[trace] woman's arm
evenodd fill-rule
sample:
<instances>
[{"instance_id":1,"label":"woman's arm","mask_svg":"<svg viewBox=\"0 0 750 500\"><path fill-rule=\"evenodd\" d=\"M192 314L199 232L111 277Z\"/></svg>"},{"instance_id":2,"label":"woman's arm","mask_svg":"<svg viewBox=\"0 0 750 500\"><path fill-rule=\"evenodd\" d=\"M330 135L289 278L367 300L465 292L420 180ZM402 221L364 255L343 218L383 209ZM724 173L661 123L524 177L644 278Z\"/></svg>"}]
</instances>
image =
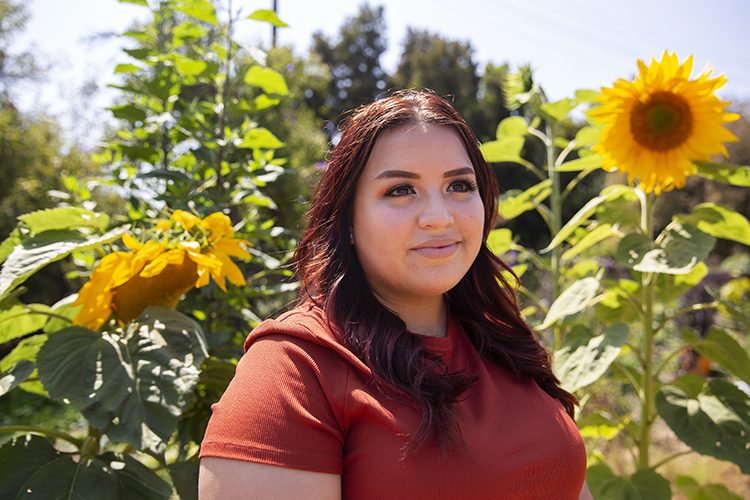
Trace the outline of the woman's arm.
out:
<instances>
[{"instance_id":1,"label":"woman's arm","mask_svg":"<svg viewBox=\"0 0 750 500\"><path fill-rule=\"evenodd\" d=\"M579 499L580 500L594 500L589 488L586 482L584 481L583 487L580 494Z\"/></svg>"},{"instance_id":2,"label":"woman's arm","mask_svg":"<svg viewBox=\"0 0 750 500\"><path fill-rule=\"evenodd\" d=\"M341 476L337 475L292 469L251 462L210 457L201 459L199 479L199 500L253 499L262 500L270 499L279 500L341 500Z\"/></svg>"}]
</instances>

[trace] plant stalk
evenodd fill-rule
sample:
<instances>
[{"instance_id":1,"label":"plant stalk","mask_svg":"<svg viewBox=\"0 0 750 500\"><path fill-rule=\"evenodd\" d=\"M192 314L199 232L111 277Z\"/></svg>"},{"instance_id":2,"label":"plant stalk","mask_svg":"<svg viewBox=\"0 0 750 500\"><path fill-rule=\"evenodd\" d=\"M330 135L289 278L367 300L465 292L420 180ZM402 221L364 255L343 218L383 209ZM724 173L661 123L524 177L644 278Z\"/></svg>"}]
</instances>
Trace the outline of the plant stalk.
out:
<instances>
[{"instance_id":1,"label":"plant stalk","mask_svg":"<svg viewBox=\"0 0 750 500\"><path fill-rule=\"evenodd\" d=\"M641 423L639 444L638 465L639 470L650 468L649 451L651 439L650 434L653 421L652 415L654 410L654 388L653 371L654 367L653 354L654 335L655 331L653 327L653 305L655 297L655 277L653 273L641 273L642 302L641 307L643 329L642 345L643 371L640 391L641 407ZM641 225L644 234L653 239L652 216L654 196L652 192L641 197L642 202Z\"/></svg>"},{"instance_id":2,"label":"plant stalk","mask_svg":"<svg viewBox=\"0 0 750 500\"><path fill-rule=\"evenodd\" d=\"M546 142L547 170L548 178L552 180L552 190L550 202L550 207L552 216L550 221L551 237L554 238L559 232L562 226L562 212L561 194L559 173L555 167L556 161L556 148L554 142L555 132L553 124L547 121L545 131L549 140ZM552 303L560 296L560 277L561 245L557 245L552 251L551 259L552 281ZM558 325L553 328L554 334L554 350L559 349L562 341L562 330Z\"/></svg>"}]
</instances>

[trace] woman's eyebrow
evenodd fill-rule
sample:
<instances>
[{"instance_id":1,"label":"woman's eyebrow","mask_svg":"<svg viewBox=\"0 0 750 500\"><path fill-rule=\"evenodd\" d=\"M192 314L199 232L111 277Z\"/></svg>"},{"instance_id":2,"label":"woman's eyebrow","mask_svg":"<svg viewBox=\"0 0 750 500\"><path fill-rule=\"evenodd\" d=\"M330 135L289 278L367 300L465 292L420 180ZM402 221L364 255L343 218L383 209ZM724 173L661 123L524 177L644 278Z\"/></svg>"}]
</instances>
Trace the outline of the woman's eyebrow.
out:
<instances>
[{"instance_id":1,"label":"woman's eyebrow","mask_svg":"<svg viewBox=\"0 0 750 500\"><path fill-rule=\"evenodd\" d=\"M416 173L402 170L385 170L378 175L375 179L392 178L420 179L420 175ZM466 175L474 175L474 169L470 167L465 167L444 172L443 177L445 178Z\"/></svg>"}]
</instances>

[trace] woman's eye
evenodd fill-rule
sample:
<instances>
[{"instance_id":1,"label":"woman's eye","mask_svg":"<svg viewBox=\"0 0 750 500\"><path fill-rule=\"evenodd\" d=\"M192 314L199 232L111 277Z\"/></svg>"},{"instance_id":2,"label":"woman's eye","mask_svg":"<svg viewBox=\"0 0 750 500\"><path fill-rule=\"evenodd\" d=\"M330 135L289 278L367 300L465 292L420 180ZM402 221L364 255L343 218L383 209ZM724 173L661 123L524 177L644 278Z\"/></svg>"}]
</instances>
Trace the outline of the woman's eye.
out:
<instances>
[{"instance_id":1,"label":"woman's eye","mask_svg":"<svg viewBox=\"0 0 750 500\"><path fill-rule=\"evenodd\" d=\"M467 180L460 180L454 182L450 185L449 189L454 192L470 192L476 190L477 187L475 182Z\"/></svg>"},{"instance_id":2,"label":"woman's eye","mask_svg":"<svg viewBox=\"0 0 750 500\"><path fill-rule=\"evenodd\" d=\"M404 196L413 193L412 187L408 185L399 185L389 190L386 194L386 196Z\"/></svg>"}]
</instances>

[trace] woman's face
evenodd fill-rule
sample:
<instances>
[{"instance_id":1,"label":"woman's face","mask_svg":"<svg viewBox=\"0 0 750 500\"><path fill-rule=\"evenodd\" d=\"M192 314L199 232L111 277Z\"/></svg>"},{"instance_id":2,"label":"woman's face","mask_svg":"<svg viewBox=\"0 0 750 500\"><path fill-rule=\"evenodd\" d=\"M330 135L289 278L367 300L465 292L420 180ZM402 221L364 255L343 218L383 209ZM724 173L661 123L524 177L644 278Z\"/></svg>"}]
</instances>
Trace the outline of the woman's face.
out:
<instances>
[{"instance_id":1,"label":"woman's face","mask_svg":"<svg viewBox=\"0 0 750 500\"><path fill-rule=\"evenodd\" d=\"M372 290L385 304L400 304L422 299L440 297L458 283L470 268L478 253L483 239L484 207L477 188L475 171L457 132L450 127L431 124L405 126L384 132L377 140L355 190L351 231L356 252Z\"/></svg>"}]
</instances>

